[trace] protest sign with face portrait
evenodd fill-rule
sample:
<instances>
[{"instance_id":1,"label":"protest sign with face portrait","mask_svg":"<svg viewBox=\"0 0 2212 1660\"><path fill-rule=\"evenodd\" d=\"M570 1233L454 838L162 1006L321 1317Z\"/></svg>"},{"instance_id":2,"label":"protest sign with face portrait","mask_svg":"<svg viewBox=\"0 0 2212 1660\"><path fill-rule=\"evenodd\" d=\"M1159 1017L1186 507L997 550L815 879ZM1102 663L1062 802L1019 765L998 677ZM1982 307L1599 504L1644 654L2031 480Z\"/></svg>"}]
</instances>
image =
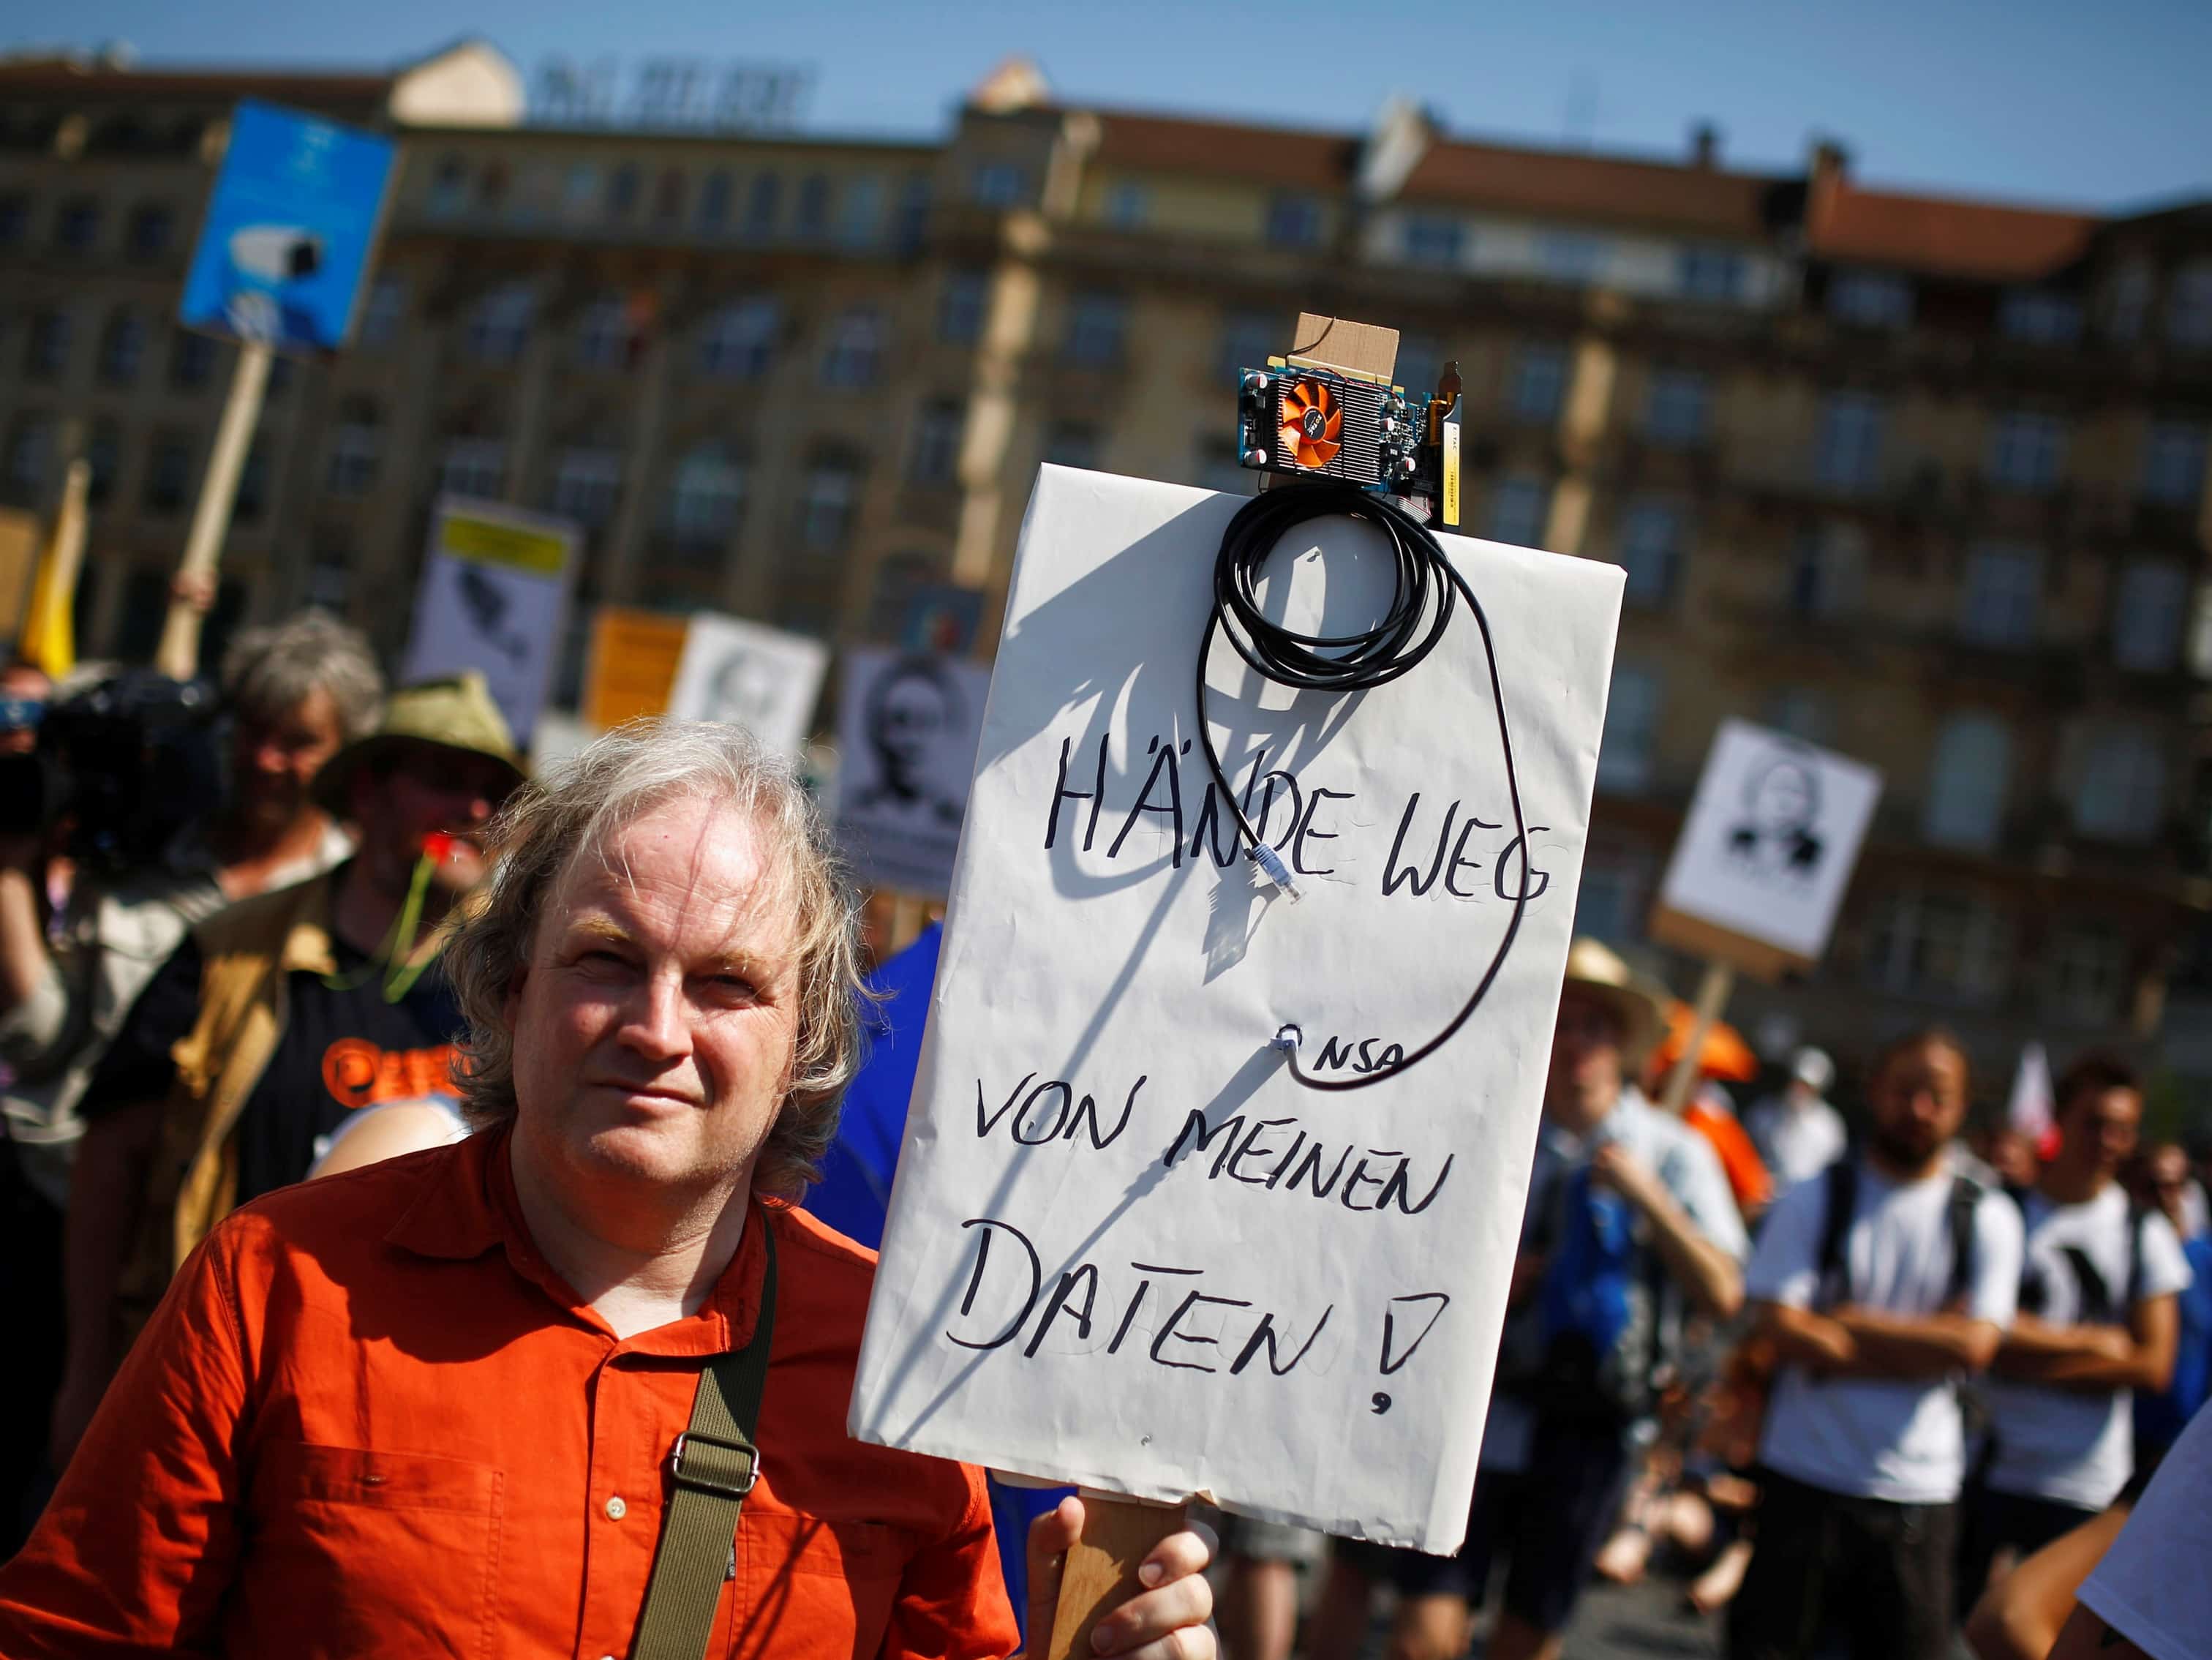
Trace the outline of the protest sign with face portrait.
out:
<instances>
[{"instance_id":1,"label":"protest sign with face portrait","mask_svg":"<svg viewBox=\"0 0 2212 1660\"><path fill-rule=\"evenodd\" d=\"M841 700L838 836L860 877L872 885L933 897L946 893L960 834L990 674L982 665L940 654L893 652L871 647L846 654Z\"/></svg>"}]
</instances>

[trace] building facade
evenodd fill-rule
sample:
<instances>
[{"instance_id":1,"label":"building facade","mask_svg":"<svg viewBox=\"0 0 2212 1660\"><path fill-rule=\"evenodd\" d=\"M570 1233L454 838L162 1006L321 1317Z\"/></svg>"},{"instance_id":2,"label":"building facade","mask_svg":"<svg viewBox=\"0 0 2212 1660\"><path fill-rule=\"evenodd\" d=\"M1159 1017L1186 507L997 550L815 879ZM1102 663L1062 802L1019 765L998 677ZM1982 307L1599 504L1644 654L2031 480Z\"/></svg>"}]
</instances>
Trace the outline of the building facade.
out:
<instances>
[{"instance_id":1,"label":"building facade","mask_svg":"<svg viewBox=\"0 0 2212 1660\"><path fill-rule=\"evenodd\" d=\"M1248 492L1235 453L1231 371L1285 348L1300 309L1399 327L1401 380L1424 386L1451 360L1464 378L1474 524L1480 534L1623 565L1628 593L1581 908L1585 927L1632 946L1715 725L1741 714L1858 756L1884 773L1884 804L1828 964L1809 986L1740 992L1737 1015L1836 1044L1847 1061L1910 1021L1942 1014L1997 1068L2033 1033L2063 1054L2094 1040L2153 1050L2172 974L2207 906L2201 604L2207 577L2206 436L2212 429L2212 205L2105 217L1866 189L1833 145L1787 174L1729 169L1706 131L1679 158L1633 158L1467 143L1401 106L1362 133L1317 133L1063 106L1019 64L977 88L941 140L908 143L540 128L470 64L426 92L401 76L290 82L265 94L400 130L405 167L356 347L330 365L297 367L271 398L225 565L230 615L327 603L399 648L432 500L447 489L573 517L588 542L562 689L574 696L592 606L714 607L846 642L908 639L961 595L988 654L1030 483L1043 459ZM0 159L0 493L38 505L74 447L93 459L96 490L85 635L122 655L150 648L228 358L167 321L224 107L245 78L203 77L162 129L151 76L116 70L0 67L13 115Z\"/></svg>"}]
</instances>

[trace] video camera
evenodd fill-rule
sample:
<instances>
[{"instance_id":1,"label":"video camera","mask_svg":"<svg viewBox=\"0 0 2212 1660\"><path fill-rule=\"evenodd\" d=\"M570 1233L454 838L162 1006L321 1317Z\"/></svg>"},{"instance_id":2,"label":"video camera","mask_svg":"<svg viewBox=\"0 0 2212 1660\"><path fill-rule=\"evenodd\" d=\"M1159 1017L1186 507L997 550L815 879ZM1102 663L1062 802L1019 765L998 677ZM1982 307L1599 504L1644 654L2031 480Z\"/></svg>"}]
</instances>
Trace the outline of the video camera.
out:
<instances>
[{"instance_id":1,"label":"video camera","mask_svg":"<svg viewBox=\"0 0 2212 1660\"><path fill-rule=\"evenodd\" d=\"M0 835L45 835L65 826L67 855L97 872L110 874L153 861L186 824L207 812L222 794L221 757L214 726L219 702L214 687L204 679L181 683L151 669L131 669L49 704L39 723L35 753L0 758Z\"/></svg>"}]
</instances>

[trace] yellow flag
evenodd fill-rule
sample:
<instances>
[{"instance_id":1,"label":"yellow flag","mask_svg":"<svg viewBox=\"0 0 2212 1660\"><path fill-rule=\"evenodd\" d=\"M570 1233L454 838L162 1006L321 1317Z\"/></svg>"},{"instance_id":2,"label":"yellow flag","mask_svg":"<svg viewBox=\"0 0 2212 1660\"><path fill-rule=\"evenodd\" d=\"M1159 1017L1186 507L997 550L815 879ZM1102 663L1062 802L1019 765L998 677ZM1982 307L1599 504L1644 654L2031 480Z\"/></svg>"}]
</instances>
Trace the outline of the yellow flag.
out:
<instances>
[{"instance_id":1,"label":"yellow flag","mask_svg":"<svg viewBox=\"0 0 2212 1660\"><path fill-rule=\"evenodd\" d=\"M19 654L58 680L75 667L74 605L86 533L86 503L89 477L88 465L81 459L70 464L63 498L33 582L30 604L19 641Z\"/></svg>"}]
</instances>

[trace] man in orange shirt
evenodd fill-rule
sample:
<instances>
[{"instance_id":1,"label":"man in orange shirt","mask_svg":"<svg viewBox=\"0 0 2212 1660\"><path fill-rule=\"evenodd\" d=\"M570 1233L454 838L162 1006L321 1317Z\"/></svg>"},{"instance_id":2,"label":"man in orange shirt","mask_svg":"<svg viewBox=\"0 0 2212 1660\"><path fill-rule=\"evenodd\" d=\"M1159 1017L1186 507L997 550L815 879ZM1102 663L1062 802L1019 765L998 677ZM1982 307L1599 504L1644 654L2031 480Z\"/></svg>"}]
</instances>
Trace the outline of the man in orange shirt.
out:
<instances>
[{"instance_id":1,"label":"man in orange shirt","mask_svg":"<svg viewBox=\"0 0 2212 1660\"><path fill-rule=\"evenodd\" d=\"M828 1144L854 1059L858 947L819 822L793 775L735 727L665 726L611 735L518 799L495 835L489 897L447 949L466 1018L468 1140L267 1195L223 1220L187 1263L112 1387L30 1544L0 1574L0 1655L30 1656L714 1655L1002 1656L1015 1645L979 1471L850 1440L843 1428L872 1274L872 1256L787 1202ZM1211 1660L1205 1541L1185 1531L1156 1547L1139 1576L1148 1587L1102 1623L1097 1652ZM701 1494L742 1497L732 1532L714 1537L697 1631L675 1648L653 1633L657 1610ZM1083 1517L1071 1500L1031 1533L1033 1577L1048 1598ZM738 1432L700 1432L707 1383L764 1356L764 1381L726 1396Z\"/></svg>"}]
</instances>

